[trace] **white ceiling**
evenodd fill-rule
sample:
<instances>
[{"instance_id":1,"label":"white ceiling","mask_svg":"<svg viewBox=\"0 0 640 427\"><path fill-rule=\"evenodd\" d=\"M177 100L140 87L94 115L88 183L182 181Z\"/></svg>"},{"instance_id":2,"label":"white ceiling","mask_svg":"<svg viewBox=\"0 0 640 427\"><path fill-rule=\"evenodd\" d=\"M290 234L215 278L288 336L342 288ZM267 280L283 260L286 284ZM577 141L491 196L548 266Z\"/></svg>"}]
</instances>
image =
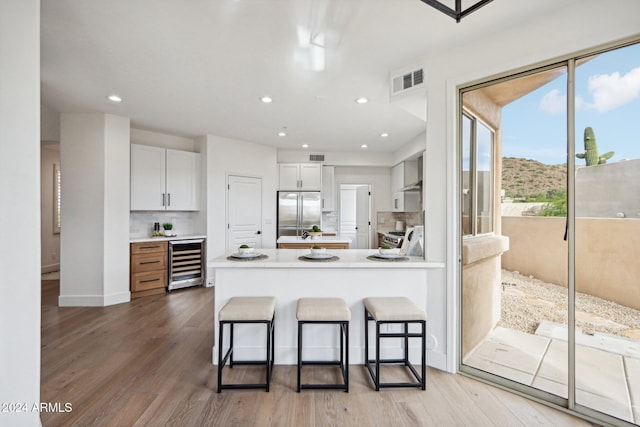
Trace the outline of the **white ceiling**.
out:
<instances>
[{"instance_id":1,"label":"white ceiling","mask_svg":"<svg viewBox=\"0 0 640 427\"><path fill-rule=\"evenodd\" d=\"M41 0L42 103L61 112L105 112L130 117L134 127L190 137L209 134L250 141L286 149L299 149L304 142L314 151L356 151L365 143L370 151L394 151L424 130L425 122L389 101L389 71L417 63L433 53L517 24L536 15L551 13L561 2L554 0L495 0L456 24L454 20L417 0ZM114 92L125 100L117 105L105 99ZM310 34L322 34L313 41L325 47L310 47ZM265 94L274 98L272 104L263 104L258 99ZM324 55L324 68L316 71L318 55ZM353 101L363 95L371 101L361 106ZM276 136L286 126L288 137ZM389 132L389 138L379 138L382 132Z\"/></svg>"}]
</instances>

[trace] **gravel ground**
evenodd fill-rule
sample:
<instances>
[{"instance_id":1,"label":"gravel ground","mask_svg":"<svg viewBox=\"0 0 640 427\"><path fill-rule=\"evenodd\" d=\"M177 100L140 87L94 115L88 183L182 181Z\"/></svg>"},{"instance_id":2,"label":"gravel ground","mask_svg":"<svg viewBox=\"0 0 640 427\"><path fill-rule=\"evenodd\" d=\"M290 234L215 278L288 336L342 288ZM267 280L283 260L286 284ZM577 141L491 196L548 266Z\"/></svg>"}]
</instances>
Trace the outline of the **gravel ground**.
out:
<instances>
[{"instance_id":1,"label":"gravel ground","mask_svg":"<svg viewBox=\"0 0 640 427\"><path fill-rule=\"evenodd\" d=\"M531 276L527 277L515 272L502 270L502 316L498 326L533 334L541 321L544 320L567 325L567 289L562 286L544 282ZM580 293L576 293L576 324L585 333L603 332L640 340L640 311L630 308L600 298Z\"/></svg>"}]
</instances>

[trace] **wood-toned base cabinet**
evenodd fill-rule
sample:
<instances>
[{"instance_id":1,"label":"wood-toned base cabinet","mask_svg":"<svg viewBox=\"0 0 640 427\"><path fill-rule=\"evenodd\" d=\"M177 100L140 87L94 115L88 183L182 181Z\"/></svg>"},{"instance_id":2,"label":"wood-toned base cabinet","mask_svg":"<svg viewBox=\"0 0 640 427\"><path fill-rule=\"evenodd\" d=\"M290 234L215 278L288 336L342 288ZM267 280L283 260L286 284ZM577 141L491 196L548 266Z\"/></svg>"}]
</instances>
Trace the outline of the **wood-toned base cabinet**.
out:
<instances>
[{"instance_id":1,"label":"wood-toned base cabinet","mask_svg":"<svg viewBox=\"0 0 640 427\"><path fill-rule=\"evenodd\" d=\"M167 258L168 249L166 240L161 242L151 242L131 243L130 248L130 289L132 298L164 293L167 287L167 273L168 269Z\"/></svg>"},{"instance_id":2,"label":"wood-toned base cabinet","mask_svg":"<svg viewBox=\"0 0 640 427\"><path fill-rule=\"evenodd\" d=\"M280 243L279 246L280 249L309 249L316 245L329 249L349 249L349 243L327 243L311 241L307 243Z\"/></svg>"}]
</instances>

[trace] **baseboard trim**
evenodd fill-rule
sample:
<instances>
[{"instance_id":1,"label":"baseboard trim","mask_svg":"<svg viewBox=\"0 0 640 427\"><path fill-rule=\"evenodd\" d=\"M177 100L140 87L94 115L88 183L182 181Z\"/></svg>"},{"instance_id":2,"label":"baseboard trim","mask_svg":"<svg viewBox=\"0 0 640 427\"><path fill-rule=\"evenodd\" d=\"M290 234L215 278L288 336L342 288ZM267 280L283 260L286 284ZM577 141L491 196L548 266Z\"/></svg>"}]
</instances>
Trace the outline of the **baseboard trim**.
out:
<instances>
[{"instance_id":1,"label":"baseboard trim","mask_svg":"<svg viewBox=\"0 0 640 427\"><path fill-rule=\"evenodd\" d=\"M59 271L60 269L60 264L58 263L54 263L56 264L42 265L41 268L41 274L50 273L50 272Z\"/></svg>"},{"instance_id":2,"label":"baseboard trim","mask_svg":"<svg viewBox=\"0 0 640 427\"><path fill-rule=\"evenodd\" d=\"M107 295L59 295L58 305L61 307L100 307L107 306L129 302L131 297L129 291Z\"/></svg>"}]
</instances>

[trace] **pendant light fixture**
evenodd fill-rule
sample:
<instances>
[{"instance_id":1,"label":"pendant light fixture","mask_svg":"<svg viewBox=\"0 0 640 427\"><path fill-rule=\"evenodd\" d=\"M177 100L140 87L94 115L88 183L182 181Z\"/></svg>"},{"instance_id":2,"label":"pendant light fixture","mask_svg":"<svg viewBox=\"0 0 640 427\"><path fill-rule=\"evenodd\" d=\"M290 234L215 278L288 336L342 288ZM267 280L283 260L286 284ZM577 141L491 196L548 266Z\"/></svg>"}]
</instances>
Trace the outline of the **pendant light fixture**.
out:
<instances>
[{"instance_id":1,"label":"pendant light fixture","mask_svg":"<svg viewBox=\"0 0 640 427\"><path fill-rule=\"evenodd\" d=\"M437 0L420 0L424 3L433 7L438 10L455 19L459 23L462 18L484 6L494 0L482 0L475 3L464 10L462 10L462 0L455 0L455 10L449 7L441 2Z\"/></svg>"}]
</instances>

